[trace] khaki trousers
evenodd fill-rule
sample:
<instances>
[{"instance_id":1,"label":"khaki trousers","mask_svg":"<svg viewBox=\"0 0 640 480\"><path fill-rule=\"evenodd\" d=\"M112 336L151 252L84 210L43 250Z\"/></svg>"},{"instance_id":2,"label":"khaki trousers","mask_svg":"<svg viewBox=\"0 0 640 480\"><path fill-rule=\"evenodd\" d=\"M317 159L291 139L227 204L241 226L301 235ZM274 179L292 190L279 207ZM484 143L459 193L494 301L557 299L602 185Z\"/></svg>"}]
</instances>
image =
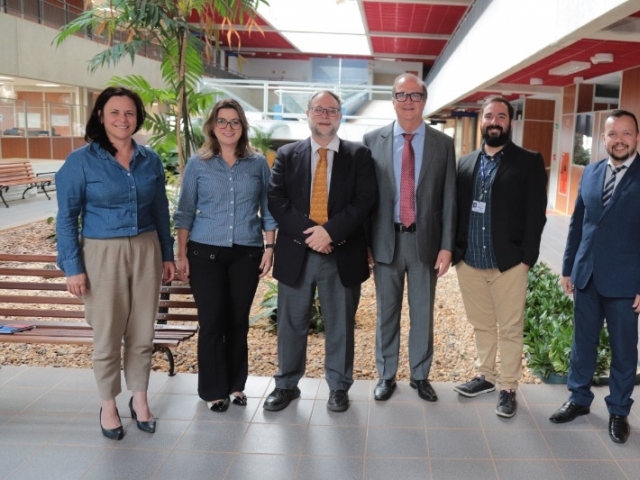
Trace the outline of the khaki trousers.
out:
<instances>
[{"instance_id":1,"label":"khaki trousers","mask_svg":"<svg viewBox=\"0 0 640 480\"><path fill-rule=\"evenodd\" d=\"M135 392L147 391L148 386L154 335L154 324L159 301L159 290L163 268L158 237L155 231L141 234L137 236L106 239L83 239L83 260L88 282L88 291L83 297L87 321L94 329L93 369L101 399L108 400L115 398L121 391L121 345L124 337L124 374L128 389Z\"/></svg>"},{"instance_id":2,"label":"khaki trousers","mask_svg":"<svg viewBox=\"0 0 640 480\"><path fill-rule=\"evenodd\" d=\"M463 300L468 319L474 329L477 352L476 366L479 374L484 375L487 381L500 384L500 389L516 389L522 373L523 331L528 269L524 264L519 264L504 272L494 269L476 269L461 261L456 269ZM497 372L496 361L498 346L500 351L500 373Z\"/></svg>"}]
</instances>

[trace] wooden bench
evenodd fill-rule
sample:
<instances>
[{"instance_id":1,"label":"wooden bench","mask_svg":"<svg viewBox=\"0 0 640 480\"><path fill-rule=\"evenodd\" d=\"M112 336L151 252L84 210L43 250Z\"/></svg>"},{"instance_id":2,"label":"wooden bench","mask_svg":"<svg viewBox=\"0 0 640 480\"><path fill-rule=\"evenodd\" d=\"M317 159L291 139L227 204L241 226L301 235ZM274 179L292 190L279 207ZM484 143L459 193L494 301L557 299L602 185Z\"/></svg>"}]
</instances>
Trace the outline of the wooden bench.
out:
<instances>
[{"instance_id":1,"label":"wooden bench","mask_svg":"<svg viewBox=\"0 0 640 480\"><path fill-rule=\"evenodd\" d=\"M26 186L21 198L24 199L27 191L35 187L37 192L38 187L45 193L46 197L51 200L45 187L49 186L54 179L45 177L37 177L34 172L32 165L29 161L22 162L0 162L0 198L8 209L9 206L4 197L2 192L6 193L11 186Z\"/></svg>"},{"instance_id":2,"label":"wooden bench","mask_svg":"<svg viewBox=\"0 0 640 480\"><path fill-rule=\"evenodd\" d=\"M21 332L0 335L0 342L25 343L93 345L93 330L87 323L79 321L71 322L57 321L57 319L84 319L84 308L81 300L67 292L63 272L55 268L55 255L24 255L0 254L0 324L22 324L35 325L33 329ZM168 324L167 321L193 322L197 320L196 306L188 285L164 285L159 288L160 302L155 327L154 350L164 352L169 363L169 376L175 375L175 363L171 349L193 336L197 331L197 325ZM171 301L171 295L189 296L185 299ZM21 277L21 281L15 281L14 277ZM39 266L33 264L45 264Z\"/></svg>"}]
</instances>

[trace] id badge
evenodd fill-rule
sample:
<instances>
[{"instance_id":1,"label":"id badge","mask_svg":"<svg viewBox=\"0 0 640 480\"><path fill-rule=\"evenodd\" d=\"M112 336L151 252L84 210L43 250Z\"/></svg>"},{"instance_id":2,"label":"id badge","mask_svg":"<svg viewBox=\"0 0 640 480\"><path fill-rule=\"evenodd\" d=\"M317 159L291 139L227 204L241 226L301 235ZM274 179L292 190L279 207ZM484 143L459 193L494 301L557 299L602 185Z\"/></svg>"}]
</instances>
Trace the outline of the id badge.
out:
<instances>
[{"instance_id":1,"label":"id badge","mask_svg":"<svg viewBox=\"0 0 640 480\"><path fill-rule=\"evenodd\" d=\"M472 211L476 213L484 214L485 213L486 203L481 201L473 201L472 206Z\"/></svg>"}]
</instances>

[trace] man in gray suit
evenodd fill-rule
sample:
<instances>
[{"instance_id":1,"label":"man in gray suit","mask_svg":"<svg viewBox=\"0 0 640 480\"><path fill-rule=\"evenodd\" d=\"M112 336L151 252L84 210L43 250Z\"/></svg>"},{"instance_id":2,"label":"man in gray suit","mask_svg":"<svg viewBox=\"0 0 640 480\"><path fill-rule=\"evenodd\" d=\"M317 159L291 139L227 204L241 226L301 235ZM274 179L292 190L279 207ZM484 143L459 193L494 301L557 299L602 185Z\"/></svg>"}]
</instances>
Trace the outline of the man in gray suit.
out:
<instances>
[{"instance_id":1,"label":"man in gray suit","mask_svg":"<svg viewBox=\"0 0 640 480\"><path fill-rule=\"evenodd\" d=\"M416 389L420 398L429 401L437 401L437 396L428 379L433 356L433 303L437 279L446 273L450 265L455 241L456 207L456 167L453 141L450 137L426 125L422 118L427 96L426 86L420 78L411 74L402 74L395 80L392 92L392 101L398 119L389 125L366 134L363 142L372 150L378 182L378 200L372 216L369 259L373 267L377 301L376 359L379 379L374 391L374 398L379 401L389 400L395 388L399 354L401 309L405 279L407 277L410 316L409 355L412 388Z\"/></svg>"}]
</instances>

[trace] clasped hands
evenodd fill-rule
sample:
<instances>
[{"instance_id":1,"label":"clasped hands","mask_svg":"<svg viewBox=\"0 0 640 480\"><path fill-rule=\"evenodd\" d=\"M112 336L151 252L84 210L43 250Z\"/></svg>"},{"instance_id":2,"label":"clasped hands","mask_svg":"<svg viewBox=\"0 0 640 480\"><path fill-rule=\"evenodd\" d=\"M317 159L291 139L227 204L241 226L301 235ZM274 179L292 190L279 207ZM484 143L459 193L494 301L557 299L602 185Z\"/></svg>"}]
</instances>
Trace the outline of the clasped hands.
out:
<instances>
[{"instance_id":1,"label":"clasped hands","mask_svg":"<svg viewBox=\"0 0 640 480\"><path fill-rule=\"evenodd\" d=\"M317 252L325 254L330 254L333 250L332 240L327 231L321 225L316 225L303 231L303 234L309 235L305 241L308 247Z\"/></svg>"}]
</instances>

